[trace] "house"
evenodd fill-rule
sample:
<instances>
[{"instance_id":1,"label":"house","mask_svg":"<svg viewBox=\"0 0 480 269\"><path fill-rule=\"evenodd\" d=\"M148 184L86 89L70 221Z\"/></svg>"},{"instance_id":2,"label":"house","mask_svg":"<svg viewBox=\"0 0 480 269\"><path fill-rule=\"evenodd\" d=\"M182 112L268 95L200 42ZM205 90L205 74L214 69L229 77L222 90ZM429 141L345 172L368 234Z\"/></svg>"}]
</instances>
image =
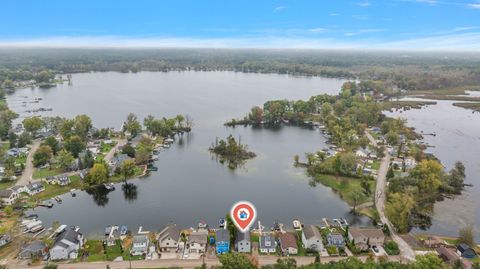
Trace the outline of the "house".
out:
<instances>
[{"instance_id":1,"label":"house","mask_svg":"<svg viewBox=\"0 0 480 269\"><path fill-rule=\"evenodd\" d=\"M281 251L283 255L294 255L298 254L298 249L296 237L291 233L284 233L279 236L279 239Z\"/></svg>"},{"instance_id":2,"label":"house","mask_svg":"<svg viewBox=\"0 0 480 269\"><path fill-rule=\"evenodd\" d=\"M191 233L188 237L187 243L189 250L190 253L205 253L207 244L207 238L208 232L206 231L196 231Z\"/></svg>"},{"instance_id":3,"label":"house","mask_svg":"<svg viewBox=\"0 0 480 269\"><path fill-rule=\"evenodd\" d=\"M467 245L467 244L462 243L457 246L457 254L461 256L462 257L470 259L475 258L477 255L474 249Z\"/></svg>"},{"instance_id":4,"label":"house","mask_svg":"<svg viewBox=\"0 0 480 269\"><path fill-rule=\"evenodd\" d=\"M18 195L19 195L24 192L28 192L27 191L25 186L14 186L9 189L13 191Z\"/></svg>"},{"instance_id":5,"label":"house","mask_svg":"<svg viewBox=\"0 0 480 269\"><path fill-rule=\"evenodd\" d=\"M366 149L364 149L360 147L360 149L359 147L355 153L356 155L357 156L361 158L368 158L370 155L370 151Z\"/></svg>"},{"instance_id":6,"label":"house","mask_svg":"<svg viewBox=\"0 0 480 269\"><path fill-rule=\"evenodd\" d=\"M383 246L385 239L385 237L382 230L373 228L363 229L353 227L349 229L348 236L349 240L352 241L359 250L367 250L371 246Z\"/></svg>"},{"instance_id":7,"label":"house","mask_svg":"<svg viewBox=\"0 0 480 269\"><path fill-rule=\"evenodd\" d=\"M216 231L216 243L215 241L216 246L216 250L217 254L221 254L228 253L230 249L230 235L228 230L224 229L220 229Z\"/></svg>"},{"instance_id":8,"label":"house","mask_svg":"<svg viewBox=\"0 0 480 269\"><path fill-rule=\"evenodd\" d=\"M440 246L440 247L436 249L436 250L440 257L441 258L447 263L453 263L460 258L453 250L444 246Z\"/></svg>"},{"instance_id":9,"label":"house","mask_svg":"<svg viewBox=\"0 0 480 269\"><path fill-rule=\"evenodd\" d=\"M404 163L403 159L399 158L393 158L392 162L391 163L392 167L394 167L394 168L402 170L403 168Z\"/></svg>"},{"instance_id":10,"label":"house","mask_svg":"<svg viewBox=\"0 0 480 269\"><path fill-rule=\"evenodd\" d=\"M131 246L130 254L133 256L145 255L148 253L148 249L150 241L147 235L137 235L133 237L132 248Z\"/></svg>"},{"instance_id":11,"label":"house","mask_svg":"<svg viewBox=\"0 0 480 269\"><path fill-rule=\"evenodd\" d=\"M406 157L404 160L404 164L406 169L409 170L415 168L416 164L417 164L415 159L412 157Z\"/></svg>"},{"instance_id":12,"label":"house","mask_svg":"<svg viewBox=\"0 0 480 269\"><path fill-rule=\"evenodd\" d=\"M345 246L345 241L343 235L339 233L331 233L327 235L327 238L328 246L334 246L338 248L344 248Z\"/></svg>"},{"instance_id":13,"label":"house","mask_svg":"<svg viewBox=\"0 0 480 269\"><path fill-rule=\"evenodd\" d=\"M237 232L235 244L235 248L237 252L242 253L250 253L251 251L251 245L250 236L250 232L246 231L248 232Z\"/></svg>"},{"instance_id":14,"label":"house","mask_svg":"<svg viewBox=\"0 0 480 269\"><path fill-rule=\"evenodd\" d=\"M118 154L114 157L113 157L110 163L112 170L115 170L121 166L123 162L127 160L129 160L133 159L126 154Z\"/></svg>"},{"instance_id":15,"label":"house","mask_svg":"<svg viewBox=\"0 0 480 269\"><path fill-rule=\"evenodd\" d=\"M31 259L40 258L43 260L47 260L49 254L47 245L43 242L39 240L34 241L24 245L21 249L18 255L19 259Z\"/></svg>"},{"instance_id":16,"label":"house","mask_svg":"<svg viewBox=\"0 0 480 269\"><path fill-rule=\"evenodd\" d=\"M27 193L31 196L32 196L44 191L45 189L41 182L34 182L25 186L25 189Z\"/></svg>"},{"instance_id":17,"label":"house","mask_svg":"<svg viewBox=\"0 0 480 269\"><path fill-rule=\"evenodd\" d=\"M84 239L82 234L76 229L72 227L67 228L57 236L55 242L49 251L50 259L54 260L58 260L77 259L79 251L83 245Z\"/></svg>"},{"instance_id":18,"label":"house","mask_svg":"<svg viewBox=\"0 0 480 269\"><path fill-rule=\"evenodd\" d=\"M157 242L159 251L162 252L169 252L173 253L177 251L180 237L180 232L176 225L177 224L170 223L172 224L167 225L161 229L157 237Z\"/></svg>"},{"instance_id":19,"label":"house","mask_svg":"<svg viewBox=\"0 0 480 269\"><path fill-rule=\"evenodd\" d=\"M321 235L318 229L313 225L307 225L303 228L302 233L302 242L305 249L315 250L316 251L320 251L324 249L324 248Z\"/></svg>"},{"instance_id":20,"label":"house","mask_svg":"<svg viewBox=\"0 0 480 269\"><path fill-rule=\"evenodd\" d=\"M11 234L10 233L7 233L0 235L0 247L4 246L11 242L12 240Z\"/></svg>"},{"instance_id":21,"label":"house","mask_svg":"<svg viewBox=\"0 0 480 269\"><path fill-rule=\"evenodd\" d=\"M428 238L423 241L424 245L430 248L438 248L446 243L437 236L429 236Z\"/></svg>"},{"instance_id":22,"label":"house","mask_svg":"<svg viewBox=\"0 0 480 269\"><path fill-rule=\"evenodd\" d=\"M67 174L64 174L57 176L57 181L58 185L62 186L66 186L70 184L71 182L69 176Z\"/></svg>"},{"instance_id":23,"label":"house","mask_svg":"<svg viewBox=\"0 0 480 269\"><path fill-rule=\"evenodd\" d=\"M11 205L15 203L15 202L18 198L18 193L10 189L5 189L7 190L0 190L0 195L1 203L4 205Z\"/></svg>"},{"instance_id":24,"label":"house","mask_svg":"<svg viewBox=\"0 0 480 269\"><path fill-rule=\"evenodd\" d=\"M276 241L274 237L269 235L261 235L259 239L259 251L262 253L275 253L276 251L277 242Z\"/></svg>"}]
</instances>

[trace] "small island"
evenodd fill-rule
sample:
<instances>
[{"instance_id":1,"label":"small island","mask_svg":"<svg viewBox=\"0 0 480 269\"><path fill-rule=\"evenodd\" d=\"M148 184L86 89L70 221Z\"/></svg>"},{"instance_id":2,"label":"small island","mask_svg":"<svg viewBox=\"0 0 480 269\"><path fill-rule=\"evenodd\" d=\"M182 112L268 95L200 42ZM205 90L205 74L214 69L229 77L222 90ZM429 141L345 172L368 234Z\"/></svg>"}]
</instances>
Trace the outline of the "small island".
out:
<instances>
[{"instance_id":1,"label":"small island","mask_svg":"<svg viewBox=\"0 0 480 269\"><path fill-rule=\"evenodd\" d=\"M214 145L209 148L209 151L220 157L219 159L220 163L228 162L228 167L232 169L236 169L240 165L241 165L247 160L255 157L256 155L254 152L248 151L248 145L243 145L239 142L237 142L233 136L229 135L226 140L221 139L219 140L217 139Z\"/></svg>"}]
</instances>

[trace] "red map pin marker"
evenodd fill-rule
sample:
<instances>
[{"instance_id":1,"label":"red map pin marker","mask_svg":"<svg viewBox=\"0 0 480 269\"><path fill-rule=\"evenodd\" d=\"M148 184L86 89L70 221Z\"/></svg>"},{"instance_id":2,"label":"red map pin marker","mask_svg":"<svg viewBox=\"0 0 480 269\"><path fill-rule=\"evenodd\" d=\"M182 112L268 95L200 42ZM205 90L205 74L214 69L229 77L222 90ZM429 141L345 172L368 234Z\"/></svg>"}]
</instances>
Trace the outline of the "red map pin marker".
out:
<instances>
[{"instance_id":1,"label":"red map pin marker","mask_svg":"<svg viewBox=\"0 0 480 269\"><path fill-rule=\"evenodd\" d=\"M243 232L246 232L253 223L256 217L256 211L254 206L250 202L244 201L240 201L233 205L231 209L230 214L231 218L239 230Z\"/></svg>"}]
</instances>

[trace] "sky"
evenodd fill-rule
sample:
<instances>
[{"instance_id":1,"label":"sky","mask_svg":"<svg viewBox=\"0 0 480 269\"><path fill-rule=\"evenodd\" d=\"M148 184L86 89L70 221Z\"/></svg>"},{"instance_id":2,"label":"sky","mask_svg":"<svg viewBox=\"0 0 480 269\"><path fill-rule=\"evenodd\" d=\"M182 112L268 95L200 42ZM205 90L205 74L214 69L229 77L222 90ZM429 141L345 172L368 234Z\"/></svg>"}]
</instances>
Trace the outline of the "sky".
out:
<instances>
[{"instance_id":1,"label":"sky","mask_svg":"<svg viewBox=\"0 0 480 269\"><path fill-rule=\"evenodd\" d=\"M241 1L225 0L137 0L133 1L111 0L61 0L16 0L2 2L0 20L0 46L86 47L197 47L220 48L279 48L332 49L388 49L480 51L480 0L313 0L309 1L295 0L245 0Z\"/></svg>"}]
</instances>

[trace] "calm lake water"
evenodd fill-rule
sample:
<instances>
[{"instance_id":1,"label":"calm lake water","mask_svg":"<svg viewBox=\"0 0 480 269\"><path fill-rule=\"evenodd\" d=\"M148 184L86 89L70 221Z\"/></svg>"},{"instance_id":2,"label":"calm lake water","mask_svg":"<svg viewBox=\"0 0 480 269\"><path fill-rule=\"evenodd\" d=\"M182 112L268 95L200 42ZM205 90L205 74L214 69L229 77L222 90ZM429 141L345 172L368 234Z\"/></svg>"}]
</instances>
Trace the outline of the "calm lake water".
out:
<instances>
[{"instance_id":1,"label":"calm lake water","mask_svg":"<svg viewBox=\"0 0 480 269\"><path fill-rule=\"evenodd\" d=\"M473 184L473 187L467 187L462 195L436 203L434 207L434 213L432 217L432 225L430 232L439 234L450 235L458 235L458 230L468 225L473 225L475 230L477 241L480 240L480 130L480 114L461 108L453 106L451 101L436 101L438 105L428 106L422 109L415 110L411 110L401 113L397 112L393 113L387 113L389 116L400 117L407 119L408 125L416 128L417 132L434 133L437 135L433 136L428 135L424 137L424 141L433 146L427 150L439 158L448 171L451 169L456 161L462 161L466 168L466 183ZM412 232L422 232L417 229Z\"/></svg>"},{"instance_id":2,"label":"calm lake water","mask_svg":"<svg viewBox=\"0 0 480 269\"><path fill-rule=\"evenodd\" d=\"M228 72L180 72L158 73L143 72L136 74L104 73L74 74L71 87L65 84L49 89L21 89L8 96L9 107L23 116L31 116L25 110L37 107L51 107L54 111L41 114L72 117L78 114L88 114L97 127L119 127L129 112L135 112L141 119L148 115L171 117L177 114L188 114L194 119L195 125L192 133L177 138L173 146L160 154L156 165L160 169L147 177L131 181L136 187L136 195L126 195L119 183L114 192L78 193L74 199L68 194L63 195L63 203L50 209L38 208L34 210L47 226L56 220L68 225L79 225L88 236L100 235L108 224L125 225L134 230L140 226L154 231L172 220L183 227L195 227L199 221L204 220L215 227L219 218L223 217L237 200L248 200L255 204L262 225L271 227L276 219L290 227L292 219L297 218L306 223L319 224L323 217L334 218L345 217L353 223L369 225L368 219L349 216L350 208L328 188L320 185L311 187L303 169L293 168L293 155L319 150L325 146L325 139L318 131L293 127L284 127L277 129L258 129L247 127L227 128L222 125L227 119L243 117L251 107L272 99L306 99L313 95L324 93L336 94L343 84L343 80L320 78L294 77L281 75L247 74ZM217 137L224 138L230 134L239 137L253 151L257 153L257 157L247 162L243 168L233 171L215 161L209 153L208 148ZM40 103L23 106L22 101L43 98Z\"/></svg>"}]
</instances>

